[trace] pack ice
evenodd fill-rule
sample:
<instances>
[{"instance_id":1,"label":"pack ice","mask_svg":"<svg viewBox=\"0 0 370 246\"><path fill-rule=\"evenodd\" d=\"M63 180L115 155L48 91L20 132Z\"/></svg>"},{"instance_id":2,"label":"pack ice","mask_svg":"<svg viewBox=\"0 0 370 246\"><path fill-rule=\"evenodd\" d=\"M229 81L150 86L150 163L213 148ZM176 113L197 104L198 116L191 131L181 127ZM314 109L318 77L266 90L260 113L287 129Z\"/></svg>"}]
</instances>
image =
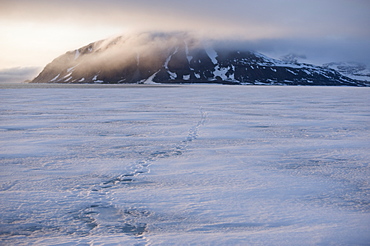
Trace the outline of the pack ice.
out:
<instances>
[{"instance_id":1,"label":"pack ice","mask_svg":"<svg viewBox=\"0 0 370 246\"><path fill-rule=\"evenodd\" d=\"M370 150L370 89L351 87L270 87L208 85L182 86L111 87L104 85L70 87L49 85L44 87L1 89L0 139L1 143L0 160L1 173L0 180L0 239L2 245L367 245L370 241L369 170Z\"/></svg>"}]
</instances>

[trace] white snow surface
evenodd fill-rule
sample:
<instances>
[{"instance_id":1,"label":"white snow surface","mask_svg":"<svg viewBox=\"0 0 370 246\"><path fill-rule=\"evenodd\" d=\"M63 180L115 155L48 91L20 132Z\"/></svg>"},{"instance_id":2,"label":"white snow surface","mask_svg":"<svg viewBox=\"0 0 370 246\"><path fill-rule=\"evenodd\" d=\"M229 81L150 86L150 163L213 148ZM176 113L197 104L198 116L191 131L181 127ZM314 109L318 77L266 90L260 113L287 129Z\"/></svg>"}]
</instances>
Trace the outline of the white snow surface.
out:
<instances>
[{"instance_id":1,"label":"white snow surface","mask_svg":"<svg viewBox=\"0 0 370 246\"><path fill-rule=\"evenodd\" d=\"M213 64L217 64L218 63L217 59L216 59L218 55L216 51L211 47L210 46L206 46L205 49L205 50L207 54L211 60Z\"/></svg>"},{"instance_id":2,"label":"white snow surface","mask_svg":"<svg viewBox=\"0 0 370 246\"><path fill-rule=\"evenodd\" d=\"M60 75L59 73L58 75L54 77L54 78L49 81L52 82L53 82L57 80L57 79Z\"/></svg>"},{"instance_id":3,"label":"white snow surface","mask_svg":"<svg viewBox=\"0 0 370 246\"><path fill-rule=\"evenodd\" d=\"M234 72L232 72L229 76L225 75L229 72L229 70L235 71L235 68L232 64L231 67L220 67L218 64L215 68L215 71L213 73L215 79L217 75L218 76L223 80L226 81L235 81L234 74Z\"/></svg>"},{"instance_id":4,"label":"white snow surface","mask_svg":"<svg viewBox=\"0 0 370 246\"><path fill-rule=\"evenodd\" d=\"M67 78L71 76L72 74L72 72L70 72L67 74L62 78Z\"/></svg>"},{"instance_id":5,"label":"white snow surface","mask_svg":"<svg viewBox=\"0 0 370 246\"><path fill-rule=\"evenodd\" d=\"M166 60L164 65L165 69L169 70L167 69L169 69L168 66L169 61L171 60L172 56L178 52L178 47L176 47L173 53L168 56Z\"/></svg>"},{"instance_id":6,"label":"white snow surface","mask_svg":"<svg viewBox=\"0 0 370 246\"><path fill-rule=\"evenodd\" d=\"M215 68L215 71L213 73L215 77L218 76L223 80L224 80L224 81L229 79L226 75L227 71L228 73L229 68L225 67L219 67L219 66L218 64Z\"/></svg>"},{"instance_id":7,"label":"white snow surface","mask_svg":"<svg viewBox=\"0 0 370 246\"><path fill-rule=\"evenodd\" d=\"M173 53L167 57L166 61L165 62L164 66L170 76L171 79L175 79L177 77L176 73L170 71L168 67L168 64L172 57L172 56L178 52L178 47L176 47Z\"/></svg>"},{"instance_id":8,"label":"white snow surface","mask_svg":"<svg viewBox=\"0 0 370 246\"><path fill-rule=\"evenodd\" d=\"M63 81L65 82L69 81L73 78L72 77L68 77Z\"/></svg>"},{"instance_id":9,"label":"white snow surface","mask_svg":"<svg viewBox=\"0 0 370 246\"><path fill-rule=\"evenodd\" d=\"M67 73L72 73L73 71L79 64L76 65L72 67L67 69Z\"/></svg>"},{"instance_id":10,"label":"white snow surface","mask_svg":"<svg viewBox=\"0 0 370 246\"><path fill-rule=\"evenodd\" d=\"M156 75L159 71L156 72L152 75L146 80L145 79L144 84L159 84L155 82L152 80L154 79Z\"/></svg>"},{"instance_id":11,"label":"white snow surface","mask_svg":"<svg viewBox=\"0 0 370 246\"><path fill-rule=\"evenodd\" d=\"M10 89L0 88L0 142L0 186L0 239L2 245L366 245L370 242L369 169L370 151L370 88L344 87L276 87L204 85L190 86L165 86L57 85L49 84L42 88L38 85Z\"/></svg>"}]
</instances>

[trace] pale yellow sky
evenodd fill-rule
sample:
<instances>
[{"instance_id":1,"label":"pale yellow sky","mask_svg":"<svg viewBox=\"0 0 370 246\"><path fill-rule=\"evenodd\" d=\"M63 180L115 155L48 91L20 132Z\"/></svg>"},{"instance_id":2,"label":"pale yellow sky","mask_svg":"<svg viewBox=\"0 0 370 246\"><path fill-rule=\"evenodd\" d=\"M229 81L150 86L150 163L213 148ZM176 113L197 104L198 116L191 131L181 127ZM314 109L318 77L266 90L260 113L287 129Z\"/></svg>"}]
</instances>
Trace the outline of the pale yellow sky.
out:
<instances>
[{"instance_id":1,"label":"pale yellow sky","mask_svg":"<svg viewBox=\"0 0 370 246\"><path fill-rule=\"evenodd\" d=\"M31 66L44 66L58 56L70 50L76 49L89 43L123 33L143 30L164 31L196 31L206 36L217 37L243 39L254 45L253 48L268 52L297 52L303 54L307 53L308 57L319 56L338 59L347 57L351 60L356 57L360 60L370 63L369 58L365 57L366 52L370 53L370 46L367 41L370 40L370 0L262 0L258 1L240 0L225 1L221 0L192 0L184 1L162 0L151 1L147 0L124 1L120 0L78 0L0 0L0 69L5 68Z\"/></svg>"},{"instance_id":2,"label":"pale yellow sky","mask_svg":"<svg viewBox=\"0 0 370 246\"><path fill-rule=\"evenodd\" d=\"M105 26L91 28L80 28L79 26L58 24L57 26L52 23L45 23L21 21L9 23L3 21L0 25L0 32L4 34L0 41L1 52L0 63L0 68L5 68L29 66L44 66L57 56L63 54L69 50L75 49L97 40L104 39L110 36L115 35L123 31L122 29L115 27L110 28Z\"/></svg>"}]
</instances>

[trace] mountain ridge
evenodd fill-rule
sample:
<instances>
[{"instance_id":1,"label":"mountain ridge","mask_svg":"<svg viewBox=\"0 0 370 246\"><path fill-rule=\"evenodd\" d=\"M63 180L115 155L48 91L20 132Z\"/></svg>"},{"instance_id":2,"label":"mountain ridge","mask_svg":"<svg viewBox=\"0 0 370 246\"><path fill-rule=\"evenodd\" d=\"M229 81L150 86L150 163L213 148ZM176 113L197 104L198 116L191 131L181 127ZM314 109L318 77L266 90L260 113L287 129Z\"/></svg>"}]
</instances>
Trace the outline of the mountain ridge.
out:
<instances>
[{"instance_id":1,"label":"mountain ridge","mask_svg":"<svg viewBox=\"0 0 370 246\"><path fill-rule=\"evenodd\" d=\"M340 72L342 74L350 78L357 80L365 81L370 82L370 70L365 64L357 62L333 62L329 63L323 64L323 67L331 68L336 70Z\"/></svg>"},{"instance_id":2,"label":"mountain ridge","mask_svg":"<svg viewBox=\"0 0 370 246\"><path fill-rule=\"evenodd\" d=\"M135 83L139 84L146 83L208 83L231 84L271 85L333 85L356 86L370 86L367 82L352 79L331 68L296 62L289 62L270 58L260 53L241 49L226 48L200 39L185 33L168 34L162 33L144 33L136 35L120 36L91 43L78 49L66 53L58 57L48 64L38 76L31 81L31 83Z\"/></svg>"}]
</instances>

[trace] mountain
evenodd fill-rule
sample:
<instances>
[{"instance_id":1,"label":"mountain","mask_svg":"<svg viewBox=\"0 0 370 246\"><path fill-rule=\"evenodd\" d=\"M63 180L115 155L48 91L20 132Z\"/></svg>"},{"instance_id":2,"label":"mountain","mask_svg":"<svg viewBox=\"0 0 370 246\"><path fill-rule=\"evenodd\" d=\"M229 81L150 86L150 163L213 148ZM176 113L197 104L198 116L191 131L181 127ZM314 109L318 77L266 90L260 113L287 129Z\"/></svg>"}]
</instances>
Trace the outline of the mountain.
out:
<instances>
[{"instance_id":1,"label":"mountain","mask_svg":"<svg viewBox=\"0 0 370 246\"><path fill-rule=\"evenodd\" d=\"M332 63L327 63L323 65L323 67L335 69L344 75L353 79L357 80L366 81L370 83L370 69L364 64L356 62L330 62Z\"/></svg>"},{"instance_id":2,"label":"mountain","mask_svg":"<svg viewBox=\"0 0 370 246\"><path fill-rule=\"evenodd\" d=\"M76 50L68 52L52 61L36 78L30 82L35 83L177 83L218 83L222 84L295 85L334 85L357 86L368 86L368 83L349 78L331 68L274 59L268 57L260 53L219 45L215 42L206 41L185 33L142 33L137 35L121 36L92 43Z\"/></svg>"}]
</instances>

